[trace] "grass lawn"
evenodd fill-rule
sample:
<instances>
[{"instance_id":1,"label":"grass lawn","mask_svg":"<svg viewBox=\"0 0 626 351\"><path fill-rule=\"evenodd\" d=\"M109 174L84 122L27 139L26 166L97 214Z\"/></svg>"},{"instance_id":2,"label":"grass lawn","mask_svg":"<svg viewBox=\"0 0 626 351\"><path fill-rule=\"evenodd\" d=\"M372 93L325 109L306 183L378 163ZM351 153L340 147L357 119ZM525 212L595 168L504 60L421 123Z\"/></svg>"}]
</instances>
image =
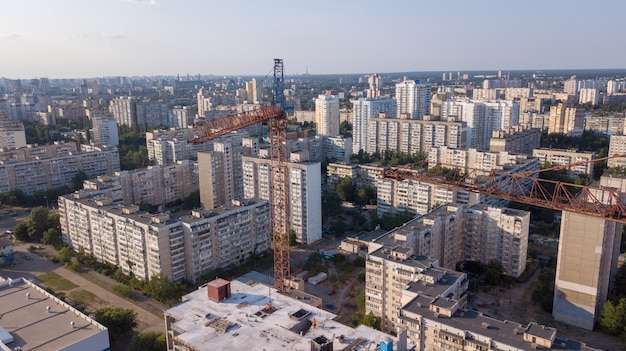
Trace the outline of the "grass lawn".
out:
<instances>
[{"instance_id":1,"label":"grass lawn","mask_svg":"<svg viewBox=\"0 0 626 351\"><path fill-rule=\"evenodd\" d=\"M67 291L79 286L70 281L53 272L50 272L39 276L38 278L50 288L56 291Z\"/></svg>"},{"instance_id":2,"label":"grass lawn","mask_svg":"<svg viewBox=\"0 0 626 351\"><path fill-rule=\"evenodd\" d=\"M95 303L103 303L105 302L92 293L88 291L82 289L78 289L71 292L68 296L68 298L78 303L81 303L87 305L92 305Z\"/></svg>"}]
</instances>

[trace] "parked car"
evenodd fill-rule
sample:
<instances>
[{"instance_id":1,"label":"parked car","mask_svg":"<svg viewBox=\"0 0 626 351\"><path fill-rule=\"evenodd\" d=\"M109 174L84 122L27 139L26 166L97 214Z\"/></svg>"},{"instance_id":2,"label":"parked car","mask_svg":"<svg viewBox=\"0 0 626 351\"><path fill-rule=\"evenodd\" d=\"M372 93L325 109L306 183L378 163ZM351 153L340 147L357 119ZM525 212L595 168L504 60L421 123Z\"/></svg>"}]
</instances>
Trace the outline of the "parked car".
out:
<instances>
[{"instance_id":1,"label":"parked car","mask_svg":"<svg viewBox=\"0 0 626 351\"><path fill-rule=\"evenodd\" d=\"M331 289L328 293L330 295L334 295L336 293L335 289Z\"/></svg>"},{"instance_id":2,"label":"parked car","mask_svg":"<svg viewBox=\"0 0 626 351\"><path fill-rule=\"evenodd\" d=\"M333 304L329 303L324 305L326 306L325 307L331 310L333 310L337 307Z\"/></svg>"}]
</instances>

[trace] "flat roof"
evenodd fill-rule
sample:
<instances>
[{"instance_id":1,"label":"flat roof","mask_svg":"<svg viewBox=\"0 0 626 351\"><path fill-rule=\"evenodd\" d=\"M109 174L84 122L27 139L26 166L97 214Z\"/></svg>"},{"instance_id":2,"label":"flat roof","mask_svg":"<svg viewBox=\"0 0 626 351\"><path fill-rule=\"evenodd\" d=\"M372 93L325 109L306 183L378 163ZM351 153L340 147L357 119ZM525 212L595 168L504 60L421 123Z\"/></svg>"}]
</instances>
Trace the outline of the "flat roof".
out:
<instances>
[{"instance_id":1,"label":"flat roof","mask_svg":"<svg viewBox=\"0 0 626 351\"><path fill-rule=\"evenodd\" d=\"M105 327L47 292L33 283L23 278L0 281L0 326L13 335L14 342L10 344L11 349L19 347L25 350L52 351L60 349L96 334L108 331ZM75 326L70 326L73 321Z\"/></svg>"},{"instance_id":2,"label":"flat roof","mask_svg":"<svg viewBox=\"0 0 626 351\"><path fill-rule=\"evenodd\" d=\"M499 344L504 344L521 349L529 350L533 349L532 343L524 340L524 333L538 336L542 338L549 339L556 333L555 329L542 326L531 322L527 327L518 323L506 320L499 320L477 311L473 310L458 310L450 317L445 317L430 310L430 304L436 303L437 298L419 295L402 307L402 310L416 314L428 319L442 323L442 331L451 330L462 330L494 340ZM555 339L551 349L577 350L586 351L597 350L577 341L567 340ZM411 321L414 318L404 315L398 318Z\"/></svg>"},{"instance_id":3,"label":"flat roof","mask_svg":"<svg viewBox=\"0 0 626 351\"><path fill-rule=\"evenodd\" d=\"M214 350L217 344L223 350L271 350L278 349L311 351L311 340L323 336L334 341L334 349L342 349L352 342L358 342L365 349L371 344L373 350L382 338L391 338L388 334L363 326L353 328L334 321L336 315L279 293L274 289L259 283L246 284L234 279L231 283L231 297L218 303L207 299L206 285L183 297L183 302L165 311L166 316L176 320L171 327L178 342L188 345L198 350ZM269 313L263 312L269 302L275 311ZM315 320L316 327L308 325ZM341 342L339 336L344 336Z\"/></svg>"}]
</instances>

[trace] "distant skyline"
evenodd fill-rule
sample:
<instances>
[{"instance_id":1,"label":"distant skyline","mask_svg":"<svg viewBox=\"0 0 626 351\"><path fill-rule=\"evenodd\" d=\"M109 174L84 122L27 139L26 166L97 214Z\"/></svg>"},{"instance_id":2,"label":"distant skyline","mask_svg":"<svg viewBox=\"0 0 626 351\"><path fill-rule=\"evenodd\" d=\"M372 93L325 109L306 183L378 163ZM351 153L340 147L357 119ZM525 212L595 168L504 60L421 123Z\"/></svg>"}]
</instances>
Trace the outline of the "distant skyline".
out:
<instances>
[{"instance_id":1,"label":"distant skyline","mask_svg":"<svg viewBox=\"0 0 626 351\"><path fill-rule=\"evenodd\" d=\"M28 79L40 77L57 78L85 78L111 76L188 75L267 75L276 57L284 59L286 74L316 74L365 73L436 71L586 69L626 68L626 46L622 42L623 15L626 11L626 1L617 0L581 1L552 0L504 1L486 0L428 1L414 0L383 2L366 0L270 1L144 0L0 0L0 77Z\"/></svg>"}]
</instances>

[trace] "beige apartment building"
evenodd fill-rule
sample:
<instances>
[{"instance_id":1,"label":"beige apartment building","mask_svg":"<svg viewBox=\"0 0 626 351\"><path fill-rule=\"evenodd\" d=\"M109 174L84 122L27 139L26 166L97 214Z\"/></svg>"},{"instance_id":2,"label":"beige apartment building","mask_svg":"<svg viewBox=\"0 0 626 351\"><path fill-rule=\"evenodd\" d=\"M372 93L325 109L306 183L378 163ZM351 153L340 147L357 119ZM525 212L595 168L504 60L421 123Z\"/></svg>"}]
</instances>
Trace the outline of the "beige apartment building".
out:
<instances>
[{"instance_id":1,"label":"beige apartment building","mask_svg":"<svg viewBox=\"0 0 626 351\"><path fill-rule=\"evenodd\" d=\"M209 152L198 152L198 172L202 175L199 179L200 198L203 208L210 209L228 204L234 200L243 198L243 179L242 156L250 156L251 150L240 145L236 146L229 143L216 142L214 145L214 150Z\"/></svg>"},{"instance_id":2,"label":"beige apartment building","mask_svg":"<svg viewBox=\"0 0 626 351\"><path fill-rule=\"evenodd\" d=\"M586 152L573 149L557 149L537 148L532 151L532 155L539 158L541 167L547 163L558 165L566 165L583 162L583 164L567 168L568 175L573 176L577 176L581 174L586 174L593 178L593 168L594 164L591 162L596 158L596 154L593 152Z\"/></svg>"},{"instance_id":3,"label":"beige apartment building","mask_svg":"<svg viewBox=\"0 0 626 351\"><path fill-rule=\"evenodd\" d=\"M322 238L321 199L321 164L317 162L304 162L298 163L286 162L285 166L287 170L288 183L285 188L289 201L288 208L289 228L295 232L297 242L308 245L318 241ZM263 158L242 156L243 176L243 190L245 199L254 198L260 198L271 202L272 198L275 179L275 172L272 168L271 159Z\"/></svg>"},{"instance_id":4,"label":"beige apartment building","mask_svg":"<svg viewBox=\"0 0 626 351\"><path fill-rule=\"evenodd\" d=\"M198 152L206 152L213 151L213 146L215 142L228 142L234 145L241 145L243 138L249 135L244 132L234 132L200 144L196 144L188 143L188 140L192 139L197 131L191 128L181 129L172 128L167 130L157 130L146 133L146 143L148 154L148 158L152 164L165 165L169 165L181 160L190 159L195 159Z\"/></svg>"},{"instance_id":5,"label":"beige apartment building","mask_svg":"<svg viewBox=\"0 0 626 351\"><path fill-rule=\"evenodd\" d=\"M209 210L194 211L189 215L174 220L167 214L152 214L142 211L135 205L126 206L114 204L110 198L82 196L78 193L58 197L61 228L64 242L75 251L93 255L98 261L111 263L121 268L124 272L146 280L160 273L177 282L183 279L194 282L204 274L217 268L229 268L239 265L252 255L262 253L270 248L270 226L269 203L258 199L235 202L231 205Z\"/></svg>"},{"instance_id":6,"label":"beige apartment building","mask_svg":"<svg viewBox=\"0 0 626 351\"><path fill-rule=\"evenodd\" d=\"M517 125L504 130L494 131L489 143L489 151L496 152L501 152L503 151L511 153L532 154L533 149L540 147L541 130L537 128L532 128L521 125Z\"/></svg>"},{"instance_id":7,"label":"beige apartment building","mask_svg":"<svg viewBox=\"0 0 626 351\"><path fill-rule=\"evenodd\" d=\"M500 262L503 266L505 275L517 278L525 271L526 265L530 216L530 212L515 209L490 207L483 204L477 204L464 211L463 240L463 260L478 261L486 264L493 260Z\"/></svg>"},{"instance_id":8,"label":"beige apartment building","mask_svg":"<svg viewBox=\"0 0 626 351\"><path fill-rule=\"evenodd\" d=\"M367 152L382 152L386 150L394 150L410 154L414 154L418 152L429 152L431 148L435 147L446 146L452 149L463 148L467 147L468 130L466 122L457 121L453 118L443 121L430 120L430 116L426 115L423 120L400 118L387 118L383 115L381 116L369 119L368 142Z\"/></svg>"},{"instance_id":9,"label":"beige apartment building","mask_svg":"<svg viewBox=\"0 0 626 351\"><path fill-rule=\"evenodd\" d=\"M549 120L548 133L560 133L575 136L581 135L584 128L584 109L573 107L569 107L561 102L556 105L551 106Z\"/></svg>"},{"instance_id":10,"label":"beige apartment building","mask_svg":"<svg viewBox=\"0 0 626 351\"><path fill-rule=\"evenodd\" d=\"M516 351L535 350L561 350L600 351L577 341L557 337L557 330L532 322L526 324L505 320L499 320L474 310L465 309L460 301L444 297L440 295L436 296L427 295L416 289L407 289L403 291L402 302L402 307L397 318L399 330L405 330L409 341L415 344L414 351L441 351L446 350L467 351L508 350Z\"/></svg>"},{"instance_id":11,"label":"beige apartment building","mask_svg":"<svg viewBox=\"0 0 626 351\"><path fill-rule=\"evenodd\" d=\"M622 155L626 155L626 135L611 135L610 139L608 155L610 157L607 161L607 166L610 167L618 167L616 166L626 167L626 156L617 157L615 156Z\"/></svg>"},{"instance_id":12,"label":"beige apartment building","mask_svg":"<svg viewBox=\"0 0 626 351\"><path fill-rule=\"evenodd\" d=\"M20 189L25 195L32 195L38 191L73 186L74 177L81 171L92 177L113 173L120 170L119 153L117 149L104 146L82 145L80 152L74 143L56 143L52 145L38 146L32 146L0 152L0 192L6 192Z\"/></svg>"}]
</instances>

